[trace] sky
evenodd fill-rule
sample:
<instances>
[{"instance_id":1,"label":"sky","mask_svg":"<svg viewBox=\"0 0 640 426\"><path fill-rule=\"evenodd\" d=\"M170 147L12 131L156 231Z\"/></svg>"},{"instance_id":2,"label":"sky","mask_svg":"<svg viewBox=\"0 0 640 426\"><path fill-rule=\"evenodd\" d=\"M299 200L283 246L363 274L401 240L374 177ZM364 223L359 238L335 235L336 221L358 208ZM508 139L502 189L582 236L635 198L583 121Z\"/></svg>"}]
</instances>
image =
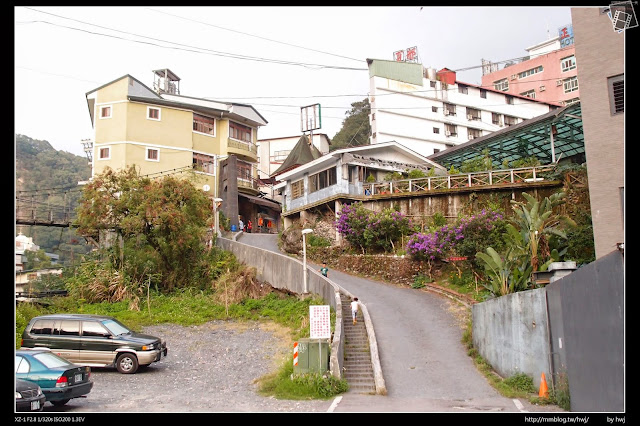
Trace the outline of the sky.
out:
<instances>
[{"instance_id":1,"label":"sky","mask_svg":"<svg viewBox=\"0 0 640 426\"><path fill-rule=\"evenodd\" d=\"M407 6L398 7L380 6L327 7L244 6L238 7L104 6L15 6L14 11L15 133L50 142L55 149L85 156L81 140L94 139L85 93L128 74L152 88L154 70L167 68L179 76L180 95L252 105L269 123L258 130L258 139L301 135L301 107L320 103L322 128L313 133L325 133L332 139L339 130L352 104L368 97L369 81L366 59L394 60L393 52L417 48L419 61L424 67L456 69L458 81L481 84L481 59L498 62L526 56L527 48L556 36L559 28L571 24L570 7L481 6L477 7Z\"/></svg>"}]
</instances>

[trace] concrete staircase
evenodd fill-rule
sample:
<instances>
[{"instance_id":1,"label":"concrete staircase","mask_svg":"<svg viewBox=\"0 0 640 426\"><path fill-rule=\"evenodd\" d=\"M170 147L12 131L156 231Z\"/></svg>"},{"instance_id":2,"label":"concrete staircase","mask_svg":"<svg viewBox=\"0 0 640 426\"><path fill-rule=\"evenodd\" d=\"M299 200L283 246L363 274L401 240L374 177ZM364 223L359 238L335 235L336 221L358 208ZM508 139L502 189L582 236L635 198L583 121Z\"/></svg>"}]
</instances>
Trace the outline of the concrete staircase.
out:
<instances>
[{"instance_id":1,"label":"concrete staircase","mask_svg":"<svg viewBox=\"0 0 640 426\"><path fill-rule=\"evenodd\" d=\"M362 312L358 312L357 323L353 324L350 305L351 301L347 296L341 294L343 321L343 326L345 338L343 373L344 377L349 385L349 392L368 394L375 394L376 390L369 346L369 342Z\"/></svg>"}]
</instances>

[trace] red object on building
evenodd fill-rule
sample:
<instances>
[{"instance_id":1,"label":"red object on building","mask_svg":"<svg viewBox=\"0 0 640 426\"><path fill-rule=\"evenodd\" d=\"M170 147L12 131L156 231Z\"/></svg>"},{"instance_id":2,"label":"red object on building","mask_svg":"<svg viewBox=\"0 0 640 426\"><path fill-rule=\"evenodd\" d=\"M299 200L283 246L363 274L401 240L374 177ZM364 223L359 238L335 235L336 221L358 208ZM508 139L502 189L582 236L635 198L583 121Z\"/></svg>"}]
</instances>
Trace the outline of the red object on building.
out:
<instances>
[{"instance_id":1,"label":"red object on building","mask_svg":"<svg viewBox=\"0 0 640 426\"><path fill-rule=\"evenodd\" d=\"M436 72L436 77L441 81L451 85L455 84L456 80L456 72L451 70L447 68L444 68Z\"/></svg>"}]
</instances>

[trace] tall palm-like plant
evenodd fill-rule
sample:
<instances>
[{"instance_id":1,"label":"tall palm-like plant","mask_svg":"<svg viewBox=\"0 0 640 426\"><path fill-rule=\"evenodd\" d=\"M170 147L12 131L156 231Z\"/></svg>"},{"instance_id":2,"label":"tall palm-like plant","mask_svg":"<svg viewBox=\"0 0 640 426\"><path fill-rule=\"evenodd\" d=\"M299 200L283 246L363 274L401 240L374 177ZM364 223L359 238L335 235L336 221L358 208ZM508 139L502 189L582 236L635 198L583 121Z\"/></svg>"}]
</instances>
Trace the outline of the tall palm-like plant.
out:
<instances>
[{"instance_id":1,"label":"tall palm-like plant","mask_svg":"<svg viewBox=\"0 0 640 426\"><path fill-rule=\"evenodd\" d=\"M575 222L567 216L559 214L554 212L554 208L564 202L565 192L557 192L539 202L534 196L524 192L522 194L526 202L511 200L516 215L512 219L513 224L518 228L523 238L523 241L530 254L530 260L533 271L538 271L540 266L540 256L541 246L547 247L548 237L553 235L566 239L566 234L558 227L562 222L575 227Z\"/></svg>"}]
</instances>

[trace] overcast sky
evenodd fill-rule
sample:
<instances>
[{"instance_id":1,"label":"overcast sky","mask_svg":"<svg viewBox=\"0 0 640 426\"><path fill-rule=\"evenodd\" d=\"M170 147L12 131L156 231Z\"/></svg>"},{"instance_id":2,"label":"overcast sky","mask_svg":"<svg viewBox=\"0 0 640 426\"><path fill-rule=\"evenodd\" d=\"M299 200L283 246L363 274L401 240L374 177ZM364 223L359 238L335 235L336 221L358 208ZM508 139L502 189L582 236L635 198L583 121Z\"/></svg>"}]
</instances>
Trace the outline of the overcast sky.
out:
<instances>
[{"instance_id":1,"label":"overcast sky","mask_svg":"<svg viewBox=\"0 0 640 426\"><path fill-rule=\"evenodd\" d=\"M300 107L320 103L322 113L322 128L318 131L332 138L340 129L346 113L354 102L362 101L368 96L369 84L366 58L393 60L393 52L417 46L419 61L425 66L458 70L476 68L458 73L458 80L475 84L481 83L481 60L503 61L527 55L525 49L557 35L559 28L571 24L570 7L370 7L254 7L64 7L16 6L15 14L15 133L50 142L54 148L84 156L81 139L94 139L85 94L128 73L149 87L153 85L153 70L169 68L180 78L180 95L250 104L269 122L259 130L259 139L300 135Z\"/></svg>"}]
</instances>

